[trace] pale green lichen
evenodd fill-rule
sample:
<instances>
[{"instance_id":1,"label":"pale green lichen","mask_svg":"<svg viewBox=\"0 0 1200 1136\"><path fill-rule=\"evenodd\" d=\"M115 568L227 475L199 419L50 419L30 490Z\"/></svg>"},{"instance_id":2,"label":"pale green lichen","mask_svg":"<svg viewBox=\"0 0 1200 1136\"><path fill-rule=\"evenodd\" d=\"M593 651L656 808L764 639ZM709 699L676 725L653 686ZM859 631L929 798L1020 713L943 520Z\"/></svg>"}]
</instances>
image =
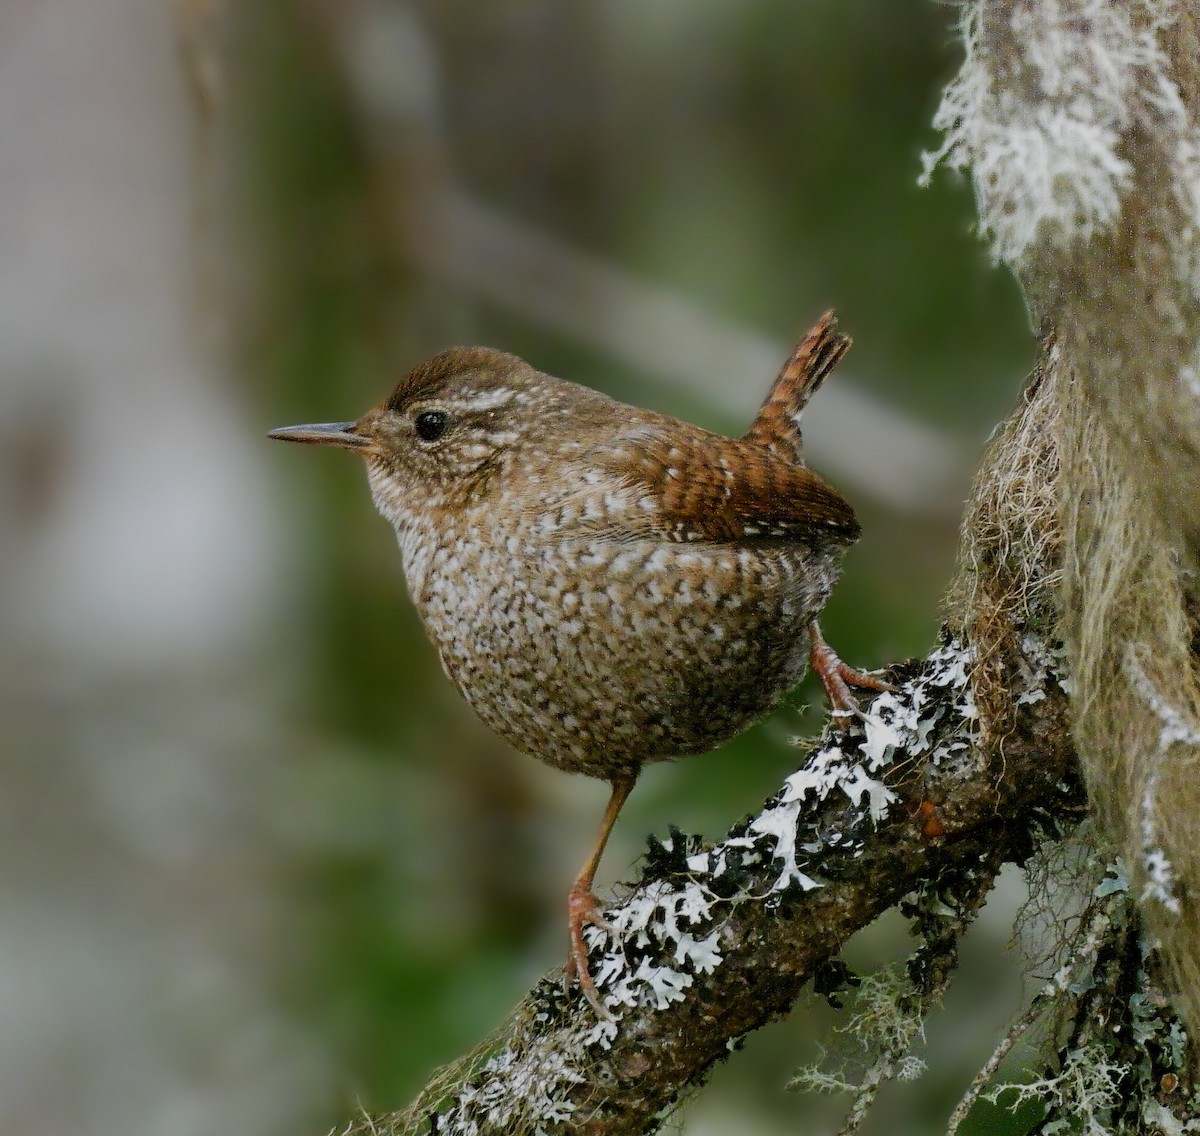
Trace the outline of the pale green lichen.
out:
<instances>
[{"instance_id":1,"label":"pale green lichen","mask_svg":"<svg viewBox=\"0 0 1200 1136\"><path fill-rule=\"evenodd\" d=\"M1134 128L1161 135L1163 151L1176 166L1180 187L1195 187L1200 169L1195 133L1161 41L1179 15L1176 0L1142 0L1134 4L1116 4L1106 0L1042 0L989 11L978 1L963 5L959 26L965 54L961 70L947 88L932 124L945 135L941 148L924 156L923 184L939 164L970 173L976 192L980 231L988 239L995 259L1019 268L1043 241L1066 247L1116 223L1136 172L1123 142ZM1195 218L1200 200L1193 188L1180 203Z\"/></svg>"},{"instance_id":2,"label":"pale green lichen","mask_svg":"<svg viewBox=\"0 0 1200 1136\"><path fill-rule=\"evenodd\" d=\"M925 1062L912 1052L915 1045L924 1042L924 1018L926 1010L903 966L898 964L881 968L863 977L854 995L853 1009L845 1022L835 1028L833 1040L819 1061L800 1067L787 1084L793 1091L830 1093L870 1091L886 1079L912 1080L925 1071Z\"/></svg>"}]
</instances>

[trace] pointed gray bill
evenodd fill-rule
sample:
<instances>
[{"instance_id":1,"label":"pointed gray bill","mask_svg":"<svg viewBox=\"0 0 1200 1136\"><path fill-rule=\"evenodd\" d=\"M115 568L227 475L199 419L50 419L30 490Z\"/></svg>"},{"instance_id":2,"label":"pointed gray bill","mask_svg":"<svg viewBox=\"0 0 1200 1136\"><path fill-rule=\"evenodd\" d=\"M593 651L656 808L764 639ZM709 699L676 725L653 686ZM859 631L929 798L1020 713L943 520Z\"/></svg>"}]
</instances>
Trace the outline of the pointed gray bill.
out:
<instances>
[{"instance_id":1,"label":"pointed gray bill","mask_svg":"<svg viewBox=\"0 0 1200 1136\"><path fill-rule=\"evenodd\" d=\"M371 446L371 439L354 432L355 422L336 422L299 425L279 428L269 432L267 436L273 439L316 445L327 445L353 449Z\"/></svg>"}]
</instances>

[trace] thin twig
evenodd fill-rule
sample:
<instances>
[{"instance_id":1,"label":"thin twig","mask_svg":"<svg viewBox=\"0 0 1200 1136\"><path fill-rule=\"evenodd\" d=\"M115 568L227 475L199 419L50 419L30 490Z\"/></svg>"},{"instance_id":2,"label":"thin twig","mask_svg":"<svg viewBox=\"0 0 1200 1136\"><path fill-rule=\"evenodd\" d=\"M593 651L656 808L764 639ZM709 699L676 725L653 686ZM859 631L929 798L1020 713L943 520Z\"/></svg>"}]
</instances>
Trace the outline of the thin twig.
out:
<instances>
[{"instance_id":1,"label":"thin twig","mask_svg":"<svg viewBox=\"0 0 1200 1136\"><path fill-rule=\"evenodd\" d=\"M1027 1010L1011 1022L1006 1033L966 1090L949 1119L946 1136L954 1136L995 1074L1001 1064L1024 1034L1052 1007L1047 1004L1047 997L1058 998L1068 993L1073 976L1077 976L1083 962L1090 959L1094 962L1098 949L1108 930L1116 907L1123 897L1122 893L1114 893L1091 904L1092 915L1077 947L1049 983L1035 995Z\"/></svg>"},{"instance_id":2,"label":"thin twig","mask_svg":"<svg viewBox=\"0 0 1200 1136\"><path fill-rule=\"evenodd\" d=\"M1011 1023L1007 1032L970 1084L949 1118L946 1136L954 1136L1001 1064L1019 1040L1044 1013L1045 1009L1039 997L1028 1007L1026 1011Z\"/></svg>"}]
</instances>

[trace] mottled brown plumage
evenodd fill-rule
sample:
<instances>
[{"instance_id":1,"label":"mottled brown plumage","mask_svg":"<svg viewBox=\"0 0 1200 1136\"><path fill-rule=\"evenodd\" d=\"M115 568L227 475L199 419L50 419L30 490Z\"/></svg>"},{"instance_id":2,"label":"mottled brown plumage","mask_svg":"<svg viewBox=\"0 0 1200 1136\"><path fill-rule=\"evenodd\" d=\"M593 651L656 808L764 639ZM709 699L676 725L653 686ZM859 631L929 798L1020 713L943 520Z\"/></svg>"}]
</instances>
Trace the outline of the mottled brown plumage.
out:
<instances>
[{"instance_id":1,"label":"mottled brown plumage","mask_svg":"<svg viewBox=\"0 0 1200 1136\"><path fill-rule=\"evenodd\" d=\"M764 715L800 680L811 657L839 713L854 708L846 683L882 685L845 667L822 641L816 622L837 576L841 557L860 532L850 506L803 462L799 417L807 400L849 345L829 312L790 357L745 439L732 440L538 372L515 356L479 347L450 349L411 370L384 404L354 422L287 428L271 436L356 449L365 457L375 503L396 528L410 592L451 681L488 726L516 747L561 768L605 779L614 787L599 840L570 894L571 973L578 976L585 995L604 1014L587 969L582 925L599 917L590 885L609 830L643 763L711 750Z\"/></svg>"}]
</instances>

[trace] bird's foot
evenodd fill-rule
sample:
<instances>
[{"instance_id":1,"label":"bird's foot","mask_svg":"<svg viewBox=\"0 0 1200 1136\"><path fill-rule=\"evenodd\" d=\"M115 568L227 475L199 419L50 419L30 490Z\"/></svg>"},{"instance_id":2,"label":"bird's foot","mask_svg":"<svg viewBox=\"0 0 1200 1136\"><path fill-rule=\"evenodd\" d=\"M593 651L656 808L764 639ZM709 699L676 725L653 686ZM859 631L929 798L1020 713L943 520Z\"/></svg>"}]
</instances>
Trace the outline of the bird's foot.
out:
<instances>
[{"instance_id":1,"label":"bird's foot","mask_svg":"<svg viewBox=\"0 0 1200 1136\"><path fill-rule=\"evenodd\" d=\"M850 689L851 686L876 691L889 691L895 689L892 685L877 676L855 670L843 662L832 648L824 640L815 621L810 627L812 668L820 678L831 705L831 716L837 725L847 729L852 718L864 716Z\"/></svg>"},{"instance_id":2,"label":"bird's foot","mask_svg":"<svg viewBox=\"0 0 1200 1136\"><path fill-rule=\"evenodd\" d=\"M583 934L584 924L590 924L611 932L614 928L602 918L600 903L590 889L576 884L569 893L568 903L570 950L564 969L563 982L564 991L568 991L572 980L578 979L581 992L600 1018L612 1021L613 1015L602 1003L588 968L588 950Z\"/></svg>"}]
</instances>

